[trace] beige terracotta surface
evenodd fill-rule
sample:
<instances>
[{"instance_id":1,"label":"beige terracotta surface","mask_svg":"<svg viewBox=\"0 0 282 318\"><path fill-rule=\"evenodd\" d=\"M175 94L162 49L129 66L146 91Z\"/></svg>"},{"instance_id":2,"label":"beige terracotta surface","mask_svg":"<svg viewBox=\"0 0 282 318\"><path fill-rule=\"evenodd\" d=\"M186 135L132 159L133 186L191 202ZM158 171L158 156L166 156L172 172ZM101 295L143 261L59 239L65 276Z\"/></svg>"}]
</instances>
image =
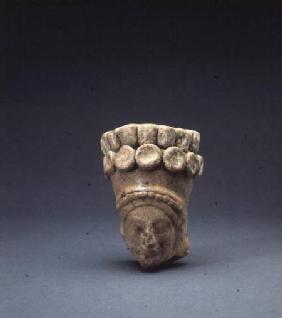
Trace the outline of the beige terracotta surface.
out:
<instances>
[{"instance_id":1,"label":"beige terracotta surface","mask_svg":"<svg viewBox=\"0 0 282 318\"><path fill-rule=\"evenodd\" d=\"M193 187L195 178L202 174L204 162L202 156L198 154L200 139L200 135L198 131L153 124L129 124L104 133L101 138L101 148L104 155L103 161L104 173L112 183L113 188L116 199L116 207L121 218L121 224L120 228L121 234L131 252L143 268L152 268L179 257L183 257L189 252L188 217L187 212L190 194Z\"/></svg>"}]
</instances>

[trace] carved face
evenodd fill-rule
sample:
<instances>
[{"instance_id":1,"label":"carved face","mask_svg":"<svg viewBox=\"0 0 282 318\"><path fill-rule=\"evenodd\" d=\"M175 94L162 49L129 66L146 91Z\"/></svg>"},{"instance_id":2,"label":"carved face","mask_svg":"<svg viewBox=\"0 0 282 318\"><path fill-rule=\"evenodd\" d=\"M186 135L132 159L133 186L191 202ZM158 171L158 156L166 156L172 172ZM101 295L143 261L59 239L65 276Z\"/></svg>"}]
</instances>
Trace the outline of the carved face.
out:
<instances>
[{"instance_id":1,"label":"carved face","mask_svg":"<svg viewBox=\"0 0 282 318\"><path fill-rule=\"evenodd\" d=\"M123 225L125 239L129 248L140 264L144 267L151 267L159 265L168 260L173 256L176 240L176 232L174 224L168 216L161 210L152 206L141 206L130 212Z\"/></svg>"}]
</instances>

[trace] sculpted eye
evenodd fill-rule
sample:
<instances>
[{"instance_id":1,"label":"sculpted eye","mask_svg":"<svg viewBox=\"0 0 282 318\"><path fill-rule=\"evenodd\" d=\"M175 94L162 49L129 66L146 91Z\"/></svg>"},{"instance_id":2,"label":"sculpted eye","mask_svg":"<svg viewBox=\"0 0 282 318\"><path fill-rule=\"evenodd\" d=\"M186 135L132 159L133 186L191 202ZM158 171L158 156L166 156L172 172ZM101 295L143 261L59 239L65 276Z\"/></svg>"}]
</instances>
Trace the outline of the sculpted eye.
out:
<instances>
[{"instance_id":1,"label":"sculpted eye","mask_svg":"<svg viewBox=\"0 0 282 318\"><path fill-rule=\"evenodd\" d=\"M135 231L136 233L141 234L143 232L143 228L140 226L136 226Z\"/></svg>"},{"instance_id":2,"label":"sculpted eye","mask_svg":"<svg viewBox=\"0 0 282 318\"><path fill-rule=\"evenodd\" d=\"M170 223L166 221L160 221L156 223L155 222L154 228L157 234L158 233L163 233L169 230L170 228Z\"/></svg>"}]
</instances>

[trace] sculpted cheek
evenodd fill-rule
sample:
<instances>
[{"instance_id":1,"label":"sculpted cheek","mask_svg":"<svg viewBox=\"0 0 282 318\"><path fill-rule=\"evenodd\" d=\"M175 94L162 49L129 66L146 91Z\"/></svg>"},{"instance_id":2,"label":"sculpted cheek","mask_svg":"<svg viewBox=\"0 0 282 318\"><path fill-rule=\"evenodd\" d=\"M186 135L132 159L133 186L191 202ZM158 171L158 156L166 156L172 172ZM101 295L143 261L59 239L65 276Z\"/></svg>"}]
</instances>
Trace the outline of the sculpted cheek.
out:
<instances>
[{"instance_id":1,"label":"sculpted cheek","mask_svg":"<svg viewBox=\"0 0 282 318\"><path fill-rule=\"evenodd\" d=\"M128 234L127 232L126 239L129 244L129 245L133 247L138 245L139 243L139 238L134 232L130 231Z\"/></svg>"},{"instance_id":2,"label":"sculpted cheek","mask_svg":"<svg viewBox=\"0 0 282 318\"><path fill-rule=\"evenodd\" d=\"M125 234L125 239L129 248L133 251L137 251L139 248L141 243L142 235L142 231L143 231L142 227L130 224L129 225L125 225L126 229Z\"/></svg>"},{"instance_id":3,"label":"sculpted cheek","mask_svg":"<svg viewBox=\"0 0 282 318\"><path fill-rule=\"evenodd\" d=\"M175 244L175 234L173 230L172 232L166 233L159 236L159 242L160 246L162 249L167 251L167 252L171 251Z\"/></svg>"}]
</instances>

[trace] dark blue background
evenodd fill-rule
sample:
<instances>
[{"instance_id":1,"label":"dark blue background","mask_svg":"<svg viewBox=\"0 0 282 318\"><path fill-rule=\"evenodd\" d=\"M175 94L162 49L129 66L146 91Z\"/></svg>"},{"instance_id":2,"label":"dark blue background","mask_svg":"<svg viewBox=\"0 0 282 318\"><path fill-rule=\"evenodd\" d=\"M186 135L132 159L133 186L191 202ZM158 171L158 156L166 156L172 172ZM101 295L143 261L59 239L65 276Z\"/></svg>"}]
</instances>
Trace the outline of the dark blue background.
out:
<instances>
[{"instance_id":1,"label":"dark blue background","mask_svg":"<svg viewBox=\"0 0 282 318\"><path fill-rule=\"evenodd\" d=\"M36 1L14 5L1 4L0 141L1 145L0 166L0 316L5 318L60 317L179 317L183 315L195 318L279 317L282 313L281 299L282 285L281 151L282 57L282 30L281 7L273 2L265 5L216 1L203 4L177 2L173 4L130 1L90 5L74 1L64 5L59 1L46 1L36 5ZM104 179L99 140L102 132L129 122L153 122L198 130L201 134L201 152L206 162L204 175L198 180L192 194L189 215L192 244L192 254L165 269L151 273L141 272L119 236L119 222L110 183Z\"/></svg>"}]
</instances>

